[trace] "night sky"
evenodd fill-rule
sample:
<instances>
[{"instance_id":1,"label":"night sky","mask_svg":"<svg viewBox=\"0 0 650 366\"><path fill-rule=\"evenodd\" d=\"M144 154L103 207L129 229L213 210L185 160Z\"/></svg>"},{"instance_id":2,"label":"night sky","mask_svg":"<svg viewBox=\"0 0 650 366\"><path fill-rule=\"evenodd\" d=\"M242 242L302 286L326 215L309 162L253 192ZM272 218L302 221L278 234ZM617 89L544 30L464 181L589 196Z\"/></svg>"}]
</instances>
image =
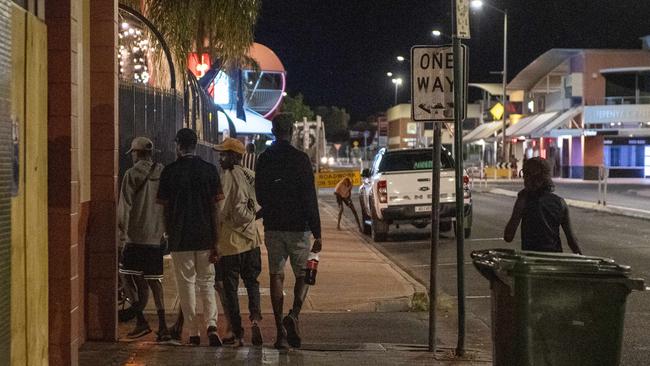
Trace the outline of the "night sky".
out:
<instances>
[{"instance_id":1,"label":"night sky","mask_svg":"<svg viewBox=\"0 0 650 366\"><path fill-rule=\"evenodd\" d=\"M256 41L272 48L285 65L288 81L287 90L291 95L300 92L304 94L306 103L313 107L320 105L344 107L352 116L352 121L365 120L368 115L385 110L393 104L394 86L386 75L389 70L407 80L410 76L408 62L401 64L394 59L398 55L409 56L410 46L418 44L432 44L431 30L435 28L451 34L451 1L444 0L263 0L262 11L255 31ZM542 53L552 48L640 48L639 37L650 34L650 0L492 0L491 4L509 11L508 80ZM503 15L484 6L479 12L473 12L470 20L472 39L466 42L470 53L470 82L500 82L500 75L490 75L490 71L501 71L502 65ZM410 98L410 86L406 84L400 88L399 101L408 102Z\"/></svg>"}]
</instances>

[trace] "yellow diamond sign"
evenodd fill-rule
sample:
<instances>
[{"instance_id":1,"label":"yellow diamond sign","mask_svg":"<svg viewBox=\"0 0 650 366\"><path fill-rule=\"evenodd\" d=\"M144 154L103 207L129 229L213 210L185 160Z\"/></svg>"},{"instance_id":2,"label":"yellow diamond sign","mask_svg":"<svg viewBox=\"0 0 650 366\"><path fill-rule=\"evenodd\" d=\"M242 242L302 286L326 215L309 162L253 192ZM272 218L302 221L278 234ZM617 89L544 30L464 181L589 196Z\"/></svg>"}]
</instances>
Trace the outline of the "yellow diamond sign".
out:
<instances>
[{"instance_id":1,"label":"yellow diamond sign","mask_svg":"<svg viewBox=\"0 0 650 366\"><path fill-rule=\"evenodd\" d=\"M504 113L504 108L502 104L498 102L497 102L489 111L492 116L494 120L500 120L502 117Z\"/></svg>"}]
</instances>

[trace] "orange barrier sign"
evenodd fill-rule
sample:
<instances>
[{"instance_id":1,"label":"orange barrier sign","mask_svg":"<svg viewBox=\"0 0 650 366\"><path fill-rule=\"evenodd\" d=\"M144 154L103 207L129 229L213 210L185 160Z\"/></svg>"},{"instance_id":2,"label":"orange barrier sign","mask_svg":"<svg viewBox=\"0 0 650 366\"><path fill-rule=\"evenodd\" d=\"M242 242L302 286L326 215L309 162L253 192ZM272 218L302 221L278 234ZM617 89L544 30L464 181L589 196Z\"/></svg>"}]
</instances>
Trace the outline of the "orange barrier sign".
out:
<instances>
[{"instance_id":1,"label":"orange barrier sign","mask_svg":"<svg viewBox=\"0 0 650 366\"><path fill-rule=\"evenodd\" d=\"M349 177L351 179L354 186L359 186L361 183L361 178L359 170L339 170L341 171L326 172L316 173L315 178L318 188L331 188L335 187L338 182L345 177Z\"/></svg>"}]
</instances>

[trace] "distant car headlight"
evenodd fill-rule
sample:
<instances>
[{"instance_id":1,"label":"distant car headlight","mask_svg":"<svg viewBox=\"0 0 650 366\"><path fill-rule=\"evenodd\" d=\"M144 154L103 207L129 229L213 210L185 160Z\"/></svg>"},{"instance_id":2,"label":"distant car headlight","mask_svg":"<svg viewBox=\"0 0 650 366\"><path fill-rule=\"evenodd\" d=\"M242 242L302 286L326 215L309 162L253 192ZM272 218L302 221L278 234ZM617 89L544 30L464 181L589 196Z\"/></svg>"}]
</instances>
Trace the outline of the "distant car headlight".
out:
<instances>
[{"instance_id":1,"label":"distant car headlight","mask_svg":"<svg viewBox=\"0 0 650 366\"><path fill-rule=\"evenodd\" d=\"M322 157L321 159L321 163L323 164L327 164L328 162L328 161L327 157Z\"/></svg>"},{"instance_id":2,"label":"distant car headlight","mask_svg":"<svg viewBox=\"0 0 650 366\"><path fill-rule=\"evenodd\" d=\"M327 159L328 164L330 165L334 165L335 159L333 157L329 157L329 159Z\"/></svg>"}]
</instances>

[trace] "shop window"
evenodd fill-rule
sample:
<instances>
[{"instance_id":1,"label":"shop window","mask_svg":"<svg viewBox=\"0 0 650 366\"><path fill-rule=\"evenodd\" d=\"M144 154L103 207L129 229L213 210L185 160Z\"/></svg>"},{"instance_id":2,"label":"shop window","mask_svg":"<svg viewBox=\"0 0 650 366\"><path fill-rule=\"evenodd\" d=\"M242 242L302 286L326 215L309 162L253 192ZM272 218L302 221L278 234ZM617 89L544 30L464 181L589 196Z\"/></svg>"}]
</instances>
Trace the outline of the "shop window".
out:
<instances>
[{"instance_id":1,"label":"shop window","mask_svg":"<svg viewBox=\"0 0 650 366\"><path fill-rule=\"evenodd\" d=\"M606 74L606 88L605 93L606 97L634 97L636 94L636 74L620 74L616 73L614 74ZM620 103L614 103L619 105Z\"/></svg>"},{"instance_id":2,"label":"shop window","mask_svg":"<svg viewBox=\"0 0 650 366\"><path fill-rule=\"evenodd\" d=\"M645 146L612 145L604 147L604 158L606 166L615 167L644 167L645 163Z\"/></svg>"}]
</instances>

